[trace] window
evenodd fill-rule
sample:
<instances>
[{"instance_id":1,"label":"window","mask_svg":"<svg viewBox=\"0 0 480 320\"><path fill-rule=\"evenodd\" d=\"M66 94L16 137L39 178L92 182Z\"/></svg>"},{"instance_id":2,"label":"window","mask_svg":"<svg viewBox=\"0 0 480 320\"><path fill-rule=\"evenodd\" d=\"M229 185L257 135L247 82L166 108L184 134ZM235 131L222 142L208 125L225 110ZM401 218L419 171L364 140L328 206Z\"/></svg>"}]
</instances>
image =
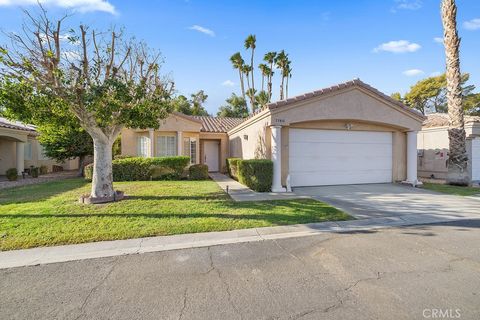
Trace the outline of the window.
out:
<instances>
[{"instance_id":1,"label":"window","mask_svg":"<svg viewBox=\"0 0 480 320\"><path fill-rule=\"evenodd\" d=\"M157 146L156 155L160 157L170 156L174 156L177 155L176 149L176 136L161 136L157 137Z\"/></svg>"},{"instance_id":2,"label":"window","mask_svg":"<svg viewBox=\"0 0 480 320\"><path fill-rule=\"evenodd\" d=\"M137 155L141 157L148 157L149 142L149 138L144 136L141 136L137 138Z\"/></svg>"},{"instance_id":3,"label":"window","mask_svg":"<svg viewBox=\"0 0 480 320\"><path fill-rule=\"evenodd\" d=\"M190 158L190 162L191 164L195 164L196 162L196 156L197 152L196 143L196 139L187 137L188 138L184 138L183 151L183 155L191 157Z\"/></svg>"},{"instance_id":4,"label":"window","mask_svg":"<svg viewBox=\"0 0 480 320\"><path fill-rule=\"evenodd\" d=\"M48 160L50 159L46 156L44 147L40 144L39 145L39 152L38 159L41 160Z\"/></svg>"},{"instance_id":5,"label":"window","mask_svg":"<svg viewBox=\"0 0 480 320\"><path fill-rule=\"evenodd\" d=\"M26 142L24 145L24 160L32 160L32 146L31 142Z\"/></svg>"}]
</instances>

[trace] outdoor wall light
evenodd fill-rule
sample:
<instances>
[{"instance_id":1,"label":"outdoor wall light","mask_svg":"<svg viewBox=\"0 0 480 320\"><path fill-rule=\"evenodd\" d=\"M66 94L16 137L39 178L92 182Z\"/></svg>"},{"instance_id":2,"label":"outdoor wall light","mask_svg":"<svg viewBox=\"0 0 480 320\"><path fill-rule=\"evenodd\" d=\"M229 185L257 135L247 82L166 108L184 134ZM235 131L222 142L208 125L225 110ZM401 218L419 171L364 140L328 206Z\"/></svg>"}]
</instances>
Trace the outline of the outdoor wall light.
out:
<instances>
[{"instance_id":1,"label":"outdoor wall light","mask_svg":"<svg viewBox=\"0 0 480 320\"><path fill-rule=\"evenodd\" d=\"M246 135L243 136L244 140L248 140L248 135L244 134Z\"/></svg>"}]
</instances>

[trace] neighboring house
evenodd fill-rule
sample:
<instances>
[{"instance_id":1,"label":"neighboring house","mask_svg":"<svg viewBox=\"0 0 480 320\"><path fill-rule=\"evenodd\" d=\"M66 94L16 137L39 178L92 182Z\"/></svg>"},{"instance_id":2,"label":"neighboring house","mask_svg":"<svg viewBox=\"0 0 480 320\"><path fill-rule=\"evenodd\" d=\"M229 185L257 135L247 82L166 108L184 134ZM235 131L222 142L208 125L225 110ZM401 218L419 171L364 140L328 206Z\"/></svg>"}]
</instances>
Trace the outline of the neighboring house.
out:
<instances>
[{"instance_id":1,"label":"neighboring house","mask_svg":"<svg viewBox=\"0 0 480 320\"><path fill-rule=\"evenodd\" d=\"M261 158L272 159L274 163L274 179L272 190L281 192L288 183L291 187L306 186L375 183L385 183L399 181L417 182L417 133L421 128L424 116L357 79L331 87L273 103L246 119L187 116L175 113L162 122L158 130L147 130L125 129L122 133L122 154L146 156L188 155L192 157L192 163L206 163L211 171L223 171L226 157L238 157L246 159Z\"/></svg>"},{"instance_id":2,"label":"neighboring house","mask_svg":"<svg viewBox=\"0 0 480 320\"><path fill-rule=\"evenodd\" d=\"M66 161L65 163L60 163L47 157L43 153L43 149L36 138L38 134L34 126L15 121L11 121L0 116L0 175L4 175L9 168L16 168L21 176L25 168L32 166L38 167L41 166L47 166L49 173L54 165L62 166L66 170L71 170L78 169L78 159Z\"/></svg>"},{"instance_id":3,"label":"neighboring house","mask_svg":"<svg viewBox=\"0 0 480 320\"><path fill-rule=\"evenodd\" d=\"M418 136L418 156L419 176L421 177L445 179L447 174L447 165L449 145L448 130L448 125L449 119L448 114L435 113L427 116L427 120L424 122L423 127ZM468 170L472 181L480 182L480 117L470 116L465 116L466 146L469 162Z\"/></svg>"}]
</instances>

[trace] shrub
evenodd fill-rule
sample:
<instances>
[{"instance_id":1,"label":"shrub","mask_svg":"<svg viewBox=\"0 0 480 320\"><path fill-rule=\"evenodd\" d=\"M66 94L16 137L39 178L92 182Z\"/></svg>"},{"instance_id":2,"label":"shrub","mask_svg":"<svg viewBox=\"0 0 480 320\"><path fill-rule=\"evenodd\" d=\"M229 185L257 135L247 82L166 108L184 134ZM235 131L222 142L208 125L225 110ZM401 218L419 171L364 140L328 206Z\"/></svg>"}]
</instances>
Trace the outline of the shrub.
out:
<instances>
[{"instance_id":1,"label":"shrub","mask_svg":"<svg viewBox=\"0 0 480 320\"><path fill-rule=\"evenodd\" d=\"M242 160L243 159L237 158L227 158L226 163L227 161L227 169L229 176L238 181L238 162Z\"/></svg>"},{"instance_id":2,"label":"shrub","mask_svg":"<svg viewBox=\"0 0 480 320\"><path fill-rule=\"evenodd\" d=\"M189 178L192 180L206 180L209 178L208 171L208 166L203 164L197 164L189 167Z\"/></svg>"},{"instance_id":3,"label":"shrub","mask_svg":"<svg viewBox=\"0 0 480 320\"><path fill-rule=\"evenodd\" d=\"M84 178L87 180L91 181L93 176L93 163L90 163L84 167Z\"/></svg>"},{"instance_id":4,"label":"shrub","mask_svg":"<svg viewBox=\"0 0 480 320\"><path fill-rule=\"evenodd\" d=\"M39 167L39 171L40 175L43 175L48 173L48 167L44 165L43 165Z\"/></svg>"},{"instance_id":5,"label":"shrub","mask_svg":"<svg viewBox=\"0 0 480 320\"><path fill-rule=\"evenodd\" d=\"M271 187L273 179L273 162L270 160L238 160L238 174L239 182L247 186L251 189L255 191L262 192L267 192L271 191Z\"/></svg>"},{"instance_id":6,"label":"shrub","mask_svg":"<svg viewBox=\"0 0 480 320\"><path fill-rule=\"evenodd\" d=\"M112 161L113 179L115 181L144 181L152 179L157 180L176 180L181 179L185 169L189 163L190 159L189 157L179 156L174 157L160 157L154 158L132 157L117 159ZM93 175L93 164L85 166L85 179L91 180Z\"/></svg>"},{"instance_id":7,"label":"shrub","mask_svg":"<svg viewBox=\"0 0 480 320\"><path fill-rule=\"evenodd\" d=\"M39 168L37 167L31 167L30 172L31 176L34 178L38 178L39 174Z\"/></svg>"},{"instance_id":8,"label":"shrub","mask_svg":"<svg viewBox=\"0 0 480 320\"><path fill-rule=\"evenodd\" d=\"M11 168L6 171L6 176L9 181L16 181L18 177L18 170L15 168Z\"/></svg>"},{"instance_id":9,"label":"shrub","mask_svg":"<svg viewBox=\"0 0 480 320\"><path fill-rule=\"evenodd\" d=\"M122 159L133 158L136 156L126 155L115 155L114 158L114 160Z\"/></svg>"}]
</instances>

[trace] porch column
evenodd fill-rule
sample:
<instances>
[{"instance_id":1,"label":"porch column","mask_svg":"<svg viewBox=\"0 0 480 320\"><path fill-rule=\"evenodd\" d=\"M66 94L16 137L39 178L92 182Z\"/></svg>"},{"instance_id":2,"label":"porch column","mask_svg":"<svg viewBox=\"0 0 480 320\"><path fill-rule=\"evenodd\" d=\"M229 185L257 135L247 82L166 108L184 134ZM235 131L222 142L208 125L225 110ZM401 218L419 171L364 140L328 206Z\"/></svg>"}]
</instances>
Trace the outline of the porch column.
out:
<instances>
[{"instance_id":1,"label":"porch column","mask_svg":"<svg viewBox=\"0 0 480 320\"><path fill-rule=\"evenodd\" d=\"M408 131L407 134L407 180L406 182L411 184L414 186L418 185L417 174L417 131Z\"/></svg>"},{"instance_id":2,"label":"porch column","mask_svg":"<svg viewBox=\"0 0 480 320\"><path fill-rule=\"evenodd\" d=\"M183 153L183 136L181 131L177 131L177 156L181 156Z\"/></svg>"},{"instance_id":3,"label":"porch column","mask_svg":"<svg viewBox=\"0 0 480 320\"><path fill-rule=\"evenodd\" d=\"M23 171L24 171L24 155L25 151L24 147L25 143L23 142L16 142L16 168L18 172L18 175L21 176Z\"/></svg>"},{"instance_id":4,"label":"porch column","mask_svg":"<svg viewBox=\"0 0 480 320\"><path fill-rule=\"evenodd\" d=\"M153 129L149 129L149 133L150 147L150 157L155 157L155 140L154 131Z\"/></svg>"},{"instance_id":5,"label":"porch column","mask_svg":"<svg viewBox=\"0 0 480 320\"><path fill-rule=\"evenodd\" d=\"M271 126L272 137L271 142L271 158L273 162L273 175L272 192L286 192L285 188L282 187L281 180L281 126Z\"/></svg>"}]
</instances>

